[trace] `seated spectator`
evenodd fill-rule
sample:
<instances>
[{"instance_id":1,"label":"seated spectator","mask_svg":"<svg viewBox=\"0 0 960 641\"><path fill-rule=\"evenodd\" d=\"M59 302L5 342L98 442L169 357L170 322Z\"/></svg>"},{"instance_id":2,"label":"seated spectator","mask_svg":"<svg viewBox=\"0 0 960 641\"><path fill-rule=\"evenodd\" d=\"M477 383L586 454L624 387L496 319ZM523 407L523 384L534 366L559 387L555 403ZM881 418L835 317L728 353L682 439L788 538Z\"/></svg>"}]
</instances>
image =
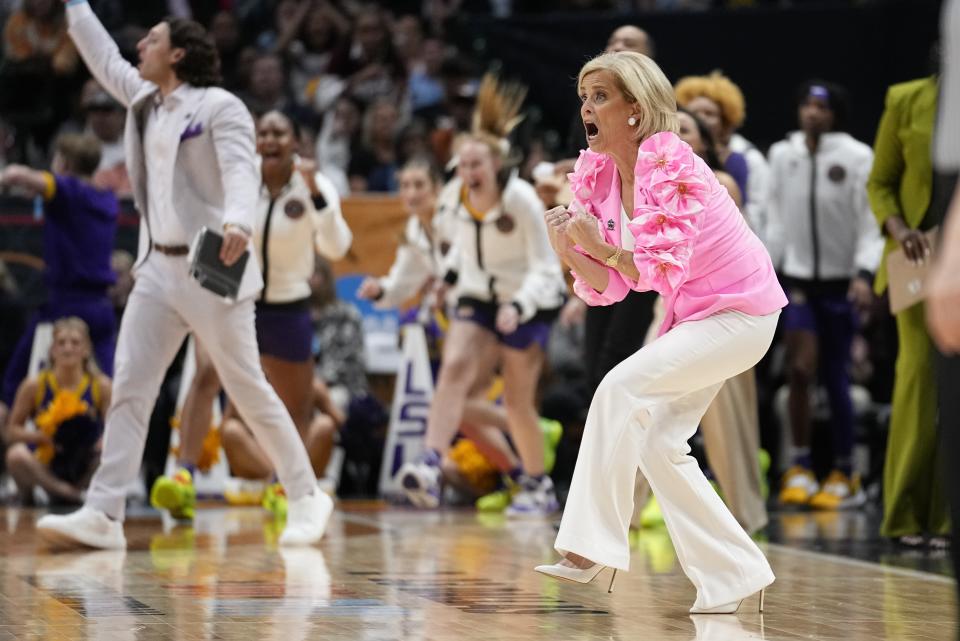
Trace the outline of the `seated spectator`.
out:
<instances>
[{"instance_id":1,"label":"seated spectator","mask_svg":"<svg viewBox=\"0 0 960 641\"><path fill-rule=\"evenodd\" d=\"M364 119L363 136L363 146L351 155L348 171L351 192L396 192L398 188L396 175L397 171L397 123L399 116L395 102L386 98L380 98L369 107Z\"/></svg>"},{"instance_id":2,"label":"seated spectator","mask_svg":"<svg viewBox=\"0 0 960 641\"><path fill-rule=\"evenodd\" d=\"M104 90L95 79L90 79L84 86L81 96L81 107L84 117L84 132L94 135L101 143L101 157L99 165L93 177L93 183L99 188L112 191L119 197L130 196L132 191L126 167L123 138L126 110Z\"/></svg>"},{"instance_id":3,"label":"seated spectator","mask_svg":"<svg viewBox=\"0 0 960 641\"><path fill-rule=\"evenodd\" d=\"M416 115L430 115L442 106L445 98L445 89L441 75L441 71L445 56L444 44L441 40L434 38L429 38L422 43L420 56L410 69L408 83L408 90L412 113Z\"/></svg>"},{"instance_id":4,"label":"seated spectator","mask_svg":"<svg viewBox=\"0 0 960 641\"><path fill-rule=\"evenodd\" d=\"M79 57L67 34L62 3L56 0L24 0L22 8L11 15L4 28L4 63L0 71L0 114L19 132L16 154L21 163L29 159L46 162L45 152L58 125L67 115L70 102L61 98L73 89L73 74L77 69Z\"/></svg>"},{"instance_id":5,"label":"seated spectator","mask_svg":"<svg viewBox=\"0 0 960 641\"><path fill-rule=\"evenodd\" d=\"M24 0L22 8L10 16L4 28L4 52L7 59L18 62L31 60L47 62L54 73L58 75L68 75L76 69L79 58L75 48L67 34L62 4L56 0Z\"/></svg>"},{"instance_id":6,"label":"seated spectator","mask_svg":"<svg viewBox=\"0 0 960 641\"><path fill-rule=\"evenodd\" d=\"M250 69L249 83L246 91L240 95L254 116L258 118L270 111L279 111L290 115L301 124L313 118L303 110L297 108L289 92L286 81L286 73L282 58L275 54L262 54L255 58Z\"/></svg>"},{"instance_id":7,"label":"seated spectator","mask_svg":"<svg viewBox=\"0 0 960 641\"><path fill-rule=\"evenodd\" d=\"M412 159L423 157L432 157L428 126L423 120L415 119L400 129L397 138L397 150L398 164L402 166Z\"/></svg>"},{"instance_id":8,"label":"seated spectator","mask_svg":"<svg viewBox=\"0 0 960 641\"><path fill-rule=\"evenodd\" d=\"M364 354L364 338L363 321L359 311L352 305L337 298L334 275L330 262L317 256L315 270L310 282L312 291L312 311L315 340L314 358L316 363L316 377L328 386L335 405L345 412L353 400L367 396L369 391Z\"/></svg>"},{"instance_id":9,"label":"seated spectator","mask_svg":"<svg viewBox=\"0 0 960 641\"><path fill-rule=\"evenodd\" d=\"M306 105L312 102L315 87L313 83L328 72L334 53L339 46L344 33L349 30L350 22L330 3L302 2L295 16L280 34L273 50L285 57L288 66L291 93L298 104Z\"/></svg>"},{"instance_id":10,"label":"seated spectator","mask_svg":"<svg viewBox=\"0 0 960 641\"><path fill-rule=\"evenodd\" d=\"M18 344L5 373L0 401L9 406L21 381L26 377L36 325L67 316L76 316L84 320L89 330L98 362L108 375L112 372L116 325L113 306L106 291L116 280L110 264L119 207L114 194L92 185L92 176L100 161L100 142L91 135L65 134L58 138L51 172L39 171L18 165L10 165L0 175L0 185L20 188L32 196L41 196L44 200L44 249L43 253L48 300L34 315Z\"/></svg>"},{"instance_id":11,"label":"seated spectator","mask_svg":"<svg viewBox=\"0 0 960 641\"><path fill-rule=\"evenodd\" d=\"M211 20L209 27L209 32L215 44L221 63L221 72L223 79L223 87L228 90L234 92L244 88L239 75L239 59L242 48L240 25L236 16L232 11L222 10L215 14Z\"/></svg>"},{"instance_id":12,"label":"seated spectator","mask_svg":"<svg viewBox=\"0 0 960 641\"><path fill-rule=\"evenodd\" d=\"M99 372L92 351L92 346L86 324L78 317L66 317L55 322L48 366L36 376L21 382L3 437L8 447L5 457L7 468L16 483L24 504L32 504L34 487L41 487L53 501L79 504L98 461L100 439L103 429L103 420L110 401L110 379ZM32 418L37 430L28 429L26 424Z\"/></svg>"},{"instance_id":13,"label":"seated spectator","mask_svg":"<svg viewBox=\"0 0 960 641\"><path fill-rule=\"evenodd\" d=\"M246 424L238 417L233 407L229 405L222 426L222 444L232 476L249 480L275 481L265 491L263 498L265 508L276 514L285 512L285 508L276 509L271 505L280 503L279 495L284 491L275 480L275 471L272 464ZM300 434L318 480L323 480L333 449L336 432L345 423L345 416L331 400L329 389L323 381L315 377L312 384L312 398L310 404L312 416L309 424ZM336 490L326 483L325 491L332 494Z\"/></svg>"},{"instance_id":14,"label":"seated spectator","mask_svg":"<svg viewBox=\"0 0 960 641\"><path fill-rule=\"evenodd\" d=\"M362 105L348 96L341 96L336 102L335 107L325 116L316 144L316 160L322 172L329 173L334 168L338 174L347 175L353 153L361 146ZM340 192L341 197L349 194L349 185L346 193Z\"/></svg>"},{"instance_id":15,"label":"seated spectator","mask_svg":"<svg viewBox=\"0 0 960 641\"><path fill-rule=\"evenodd\" d=\"M424 34L422 26L418 17L410 14L398 16L393 22L392 31L392 40L394 48L401 63L409 74L420 61L424 39Z\"/></svg>"},{"instance_id":16,"label":"seated spectator","mask_svg":"<svg viewBox=\"0 0 960 641\"><path fill-rule=\"evenodd\" d=\"M379 7L370 4L356 16L353 31L350 38L335 55L330 66L330 72L345 80L345 92L368 105L380 98L391 98L394 103L399 99L405 85L406 72L393 46L387 14Z\"/></svg>"}]
</instances>

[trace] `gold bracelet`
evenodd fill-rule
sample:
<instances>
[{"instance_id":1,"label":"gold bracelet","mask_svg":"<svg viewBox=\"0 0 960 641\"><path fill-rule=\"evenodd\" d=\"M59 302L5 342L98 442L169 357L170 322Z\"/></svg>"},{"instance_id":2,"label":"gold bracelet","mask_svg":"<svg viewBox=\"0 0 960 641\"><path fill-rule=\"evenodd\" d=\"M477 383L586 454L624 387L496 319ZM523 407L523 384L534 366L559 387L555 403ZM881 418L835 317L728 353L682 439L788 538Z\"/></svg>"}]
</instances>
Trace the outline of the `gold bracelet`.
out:
<instances>
[{"instance_id":1,"label":"gold bracelet","mask_svg":"<svg viewBox=\"0 0 960 641\"><path fill-rule=\"evenodd\" d=\"M624 251L622 247L618 246L615 252L604 261L605 265L612 268L617 268L620 258Z\"/></svg>"}]
</instances>

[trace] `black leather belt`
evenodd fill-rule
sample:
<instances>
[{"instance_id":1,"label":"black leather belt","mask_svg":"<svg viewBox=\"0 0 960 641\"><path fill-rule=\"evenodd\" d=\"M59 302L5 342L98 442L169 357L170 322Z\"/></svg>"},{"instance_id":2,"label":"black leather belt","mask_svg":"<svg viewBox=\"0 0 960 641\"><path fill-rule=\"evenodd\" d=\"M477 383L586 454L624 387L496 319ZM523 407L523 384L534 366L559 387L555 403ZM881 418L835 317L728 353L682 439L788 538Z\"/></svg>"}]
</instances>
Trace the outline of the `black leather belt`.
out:
<instances>
[{"instance_id":1,"label":"black leather belt","mask_svg":"<svg viewBox=\"0 0 960 641\"><path fill-rule=\"evenodd\" d=\"M153 249L167 256L186 256L189 252L189 247L186 245L165 245L158 243L153 243Z\"/></svg>"}]
</instances>

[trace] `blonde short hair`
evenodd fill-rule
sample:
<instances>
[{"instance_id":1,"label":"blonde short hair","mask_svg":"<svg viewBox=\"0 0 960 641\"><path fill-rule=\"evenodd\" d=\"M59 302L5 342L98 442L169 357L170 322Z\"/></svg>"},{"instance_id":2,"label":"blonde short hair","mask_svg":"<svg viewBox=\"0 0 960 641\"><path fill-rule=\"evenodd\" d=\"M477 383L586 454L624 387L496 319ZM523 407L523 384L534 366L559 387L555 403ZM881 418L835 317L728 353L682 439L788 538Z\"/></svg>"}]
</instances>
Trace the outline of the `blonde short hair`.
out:
<instances>
[{"instance_id":1,"label":"blonde short hair","mask_svg":"<svg viewBox=\"0 0 960 641\"><path fill-rule=\"evenodd\" d=\"M676 133L680 129L677 121L676 100L672 86L658 65L650 57L631 51L622 51L601 54L587 62L580 70L577 83L578 88L582 85L584 78L589 74L600 71L606 71L613 75L616 85L629 103L636 103L639 107L639 121L636 127L636 140L641 141L659 132L668 131Z\"/></svg>"},{"instance_id":2,"label":"blonde short hair","mask_svg":"<svg viewBox=\"0 0 960 641\"><path fill-rule=\"evenodd\" d=\"M87 350L88 354L83 363L83 369L89 374L94 377L99 376L101 372L96 361L93 344L90 335L89 327L85 321L78 317L74 316L69 316L60 318L54 322L52 332L54 339L61 332L66 330L75 331L80 334L82 342ZM48 360L51 367L55 364L52 356L53 348L52 343L48 355Z\"/></svg>"}]
</instances>

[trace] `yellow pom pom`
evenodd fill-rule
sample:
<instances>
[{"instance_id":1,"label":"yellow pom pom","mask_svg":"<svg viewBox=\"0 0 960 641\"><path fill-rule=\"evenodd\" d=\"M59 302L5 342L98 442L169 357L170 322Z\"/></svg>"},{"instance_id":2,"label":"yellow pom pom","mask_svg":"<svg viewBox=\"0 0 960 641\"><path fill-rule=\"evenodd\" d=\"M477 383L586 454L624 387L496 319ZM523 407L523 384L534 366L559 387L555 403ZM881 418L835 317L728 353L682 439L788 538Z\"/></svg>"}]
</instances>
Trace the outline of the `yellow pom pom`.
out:
<instances>
[{"instance_id":1,"label":"yellow pom pom","mask_svg":"<svg viewBox=\"0 0 960 641\"><path fill-rule=\"evenodd\" d=\"M205 437L200 455L197 463L197 467L200 471L207 472L220 460L220 452L221 446L220 431L218 427L212 426Z\"/></svg>"},{"instance_id":2,"label":"yellow pom pom","mask_svg":"<svg viewBox=\"0 0 960 641\"><path fill-rule=\"evenodd\" d=\"M461 439L454 445L449 454L450 459L456 464L459 471L475 490L482 494L492 491L496 484L498 471L483 455L469 439Z\"/></svg>"},{"instance_id":3,"label":"yellow pom pom","mask_svg":"<svg viewBox=\"0 0 960 641\"><path fill-rule=\"evenodd\" d=\"M88 403L80 398L75 392L68 390L59 390L44 411L37 415L34 422L38 429L52 441L61 424L68 420L88 413L90 409ZM52 460L54 453L54 446L50 443L41 445L36 449L36 457L41 463L46 464Z\"/></svg>"},{"instance_id":4,"label":"yellow pom pom","mask_svg":"<svg viewBox=\"0 0 960 641\"><path fill-rule=\"evenodd\" d=\"M220 435L220 429L216 426L211 426L203 442L201 451L196 465L198 470L202 472L207 472L216 464L220 461L221 442ZM170 451L172 456L176 458L180 455L180 446L171 446ZM173 429L179 429L180 425L180 418L171 418L171 425Z\"/></svg>"}]
</instances>

